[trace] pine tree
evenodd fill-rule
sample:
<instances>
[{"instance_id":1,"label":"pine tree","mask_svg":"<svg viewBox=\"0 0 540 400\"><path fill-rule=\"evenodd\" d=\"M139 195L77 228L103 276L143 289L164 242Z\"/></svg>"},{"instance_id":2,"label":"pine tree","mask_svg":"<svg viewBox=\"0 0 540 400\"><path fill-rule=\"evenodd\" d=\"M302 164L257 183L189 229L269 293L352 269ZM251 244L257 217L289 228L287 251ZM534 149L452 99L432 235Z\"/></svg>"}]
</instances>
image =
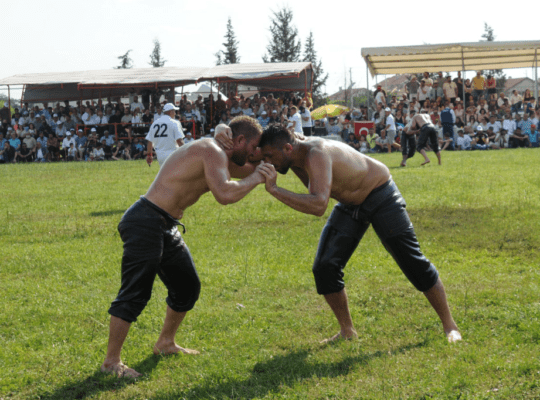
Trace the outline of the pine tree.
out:
<instances>
[{"instance_id":1,"label":"pine tree","mask_svg":"<svg viewBox=\"0 0 540 400\"><path fill-rule=\"evenodd\" d=\"M133 50L129 49L124 55L117 57L120 61L121 59L121 64L118 66L114 68L116 69L128 69L132 68L133 64L133 62L131 58L129 57L129 53Z\"/></svg>"},{"instance_id":2,"label":"pine tree","mask_svg":"<svg viewBox=\"0 0 540 400\"><path fill-rule=\"evenodd\" d=\"M235 64L240 62L240 58L238 54L238 42L235 36L230 17L229 16L227 26L227 32L224 37L226 41L223 44L226 50L218 52L218 62L221 62L223 64Z\"/></svg>"},{"instance_id":3,"label":"pine tree","mask_svg":"<svg viewBox=\"0 0 540 400\"><path fill-rule=\"evenodd\" d=\"M301 44L299 39L297 39L298 33L297 29L292 23L293 16L292 12L289 8L285 7L277 12L273 12L273 16L269 30L270 30L272 37L267 49L267 53L262 58L264 62L297 62L300 60L301 52Z\"/></svg>"},{"instance_id":4,"label":"pine tree","mask_svg":"<svg viewBox=\"0 0 540 400\"><path fill-rule=\"evenodd\" d=\"M167 60L162 59L161 52L161 47L160 43L158 39L154 39L153 44L154 42L154 48L150 56L150 61L149 65L151 65L155 68L163 67Z\"/></svg>"},{"instance_id":5,"label":"pine tree","mask_svg":"<svg viewBox=\"0 0 540 400\"><path fill-rule=\"evenodd\" d=\"M311 62L313 69L313 83L312 92L313 98L321 98L326 96L326 93L322 93L323 87L325 85L328 78L328 74L325 75L322 66L322 62L319 60L317 60L317 54L315 48L313 34L310 30L310 33L306 41L304 52L303 61L306 62Z\"/></svg>"},{"instance_id":6,"label":"pine tree","mask_svg":"<svg viewBox=\"0 0 540 400\"><path fill-rule=\"evenodd\" d=\"M493 76L496 80L497 84L497 89L499 92L504 90L505 85L506 81L506 74L504 74L502 69L495 70L487 70L486 73ZM490 42L495 40L494 29L486 23L484 23L484 32L481 37Z\"/></svg>"}]
</instances>

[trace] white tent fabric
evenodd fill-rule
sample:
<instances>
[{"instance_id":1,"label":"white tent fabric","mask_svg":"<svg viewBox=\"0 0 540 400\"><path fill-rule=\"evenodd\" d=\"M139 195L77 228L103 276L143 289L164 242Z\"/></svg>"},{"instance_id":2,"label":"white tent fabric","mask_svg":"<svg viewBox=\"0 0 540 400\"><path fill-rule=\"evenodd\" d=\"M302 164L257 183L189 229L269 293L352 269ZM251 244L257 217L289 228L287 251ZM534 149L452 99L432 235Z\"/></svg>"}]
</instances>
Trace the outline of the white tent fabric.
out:
<instances>
[{"instance_id":1,"label":"white tent fabric","mask_svg":"<svg viewBox=\"0 0 540 400\"><path fill-rule=\"evenodd\" d=\"M42 73L17 75L0 80L0 85L25 85L24 96L24 101L55 100L75 100L96 98L100 95L104 97L114 97L126 94L136 88L146 88L151 89L176 87L204 81L248 83L261 89L299 91L307 90L311 92L313 75L311 63L260 63L256 64L232 64L209 68L193 67L175 67L132 69L116 69L55 73Z\"/></svg>"},{"instance_id":2,"label":"white tent fabric","mask_svg":"<svg viewBox=\"0 0 540 400\"><path fill-rule=\"evenodd\" d=\"M460 43L398 47L362 48L361 54L367 65L372 76L383 74L397 74L446 71L444 72L492 69L523 68L536 67L538 52L540 48L540 41L518 41L514 42L482 42Z\"/></svg>"},{"instance_id":3,"label":"white tent fabric","mask_svg":"<svg viewBox=\"0 0 540 400\"><path fill-rule=\"evenodd\" d=\"M212 88L207 84L203 83L196 87L192 85L183 88L183 92L187 97L188 100L193 101L197 99L200 94L205 98L212 94L215 100L217 99L217 95L218 93L216 88ZM223 93L219 92L219 93L224 101L229 100ZM181 92L176 91L176 95L181 95Z\"/></svg>"}]
</instances>

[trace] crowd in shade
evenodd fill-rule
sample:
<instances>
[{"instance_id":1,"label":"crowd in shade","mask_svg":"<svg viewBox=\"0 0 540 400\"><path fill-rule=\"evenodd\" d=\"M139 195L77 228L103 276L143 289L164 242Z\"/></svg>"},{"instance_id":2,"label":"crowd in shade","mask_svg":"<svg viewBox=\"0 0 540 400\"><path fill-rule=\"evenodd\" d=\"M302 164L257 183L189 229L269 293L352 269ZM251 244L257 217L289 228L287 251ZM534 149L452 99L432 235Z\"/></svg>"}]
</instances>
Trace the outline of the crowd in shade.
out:
<instances>
[{"instance_id":1,"label":"crowd in shade","mask_svg":"<svg viewBox=\"0 0 540 400\"><path fill-rule=\"evenodd\" d=\"M140 101L139 95L133 95L127 103L115 98L106 101L66 102L51 105L47 103L33 104L24 103L20 109L11 110L6 101L0 111L0 163L28 162L126 160L134 160L147 157L147 146L145 138L151 124L164 115L162 107L167 102L153 104ZM175 117L181 123L185 136L185 143L205 137L212 137L216 124L223 123L228 124L235 116L246 115L256 119L264 127L272 123L281 123L293 130L310 135L312 131L311 108L310 99L294 93L284 93L275 96L271 92L264 96L257 94L250 97L231 93L225 101L220 94L214 99L212 94L206 98L200 96L194 101L189 101L185 94L177 103L179 107Z\"/></svg>"},{"instance_id":2,"label":"crowd in shade","mask_svg":"<svg viewBox=\"0 0 540 400\"><path fill-rule=\"evenodd\" d=\"M406 92L398 96L388 96L380 86L374 91L374 101L370 109L364 106L347 111L336 117L317 120L311 118L312 105L310 97L290 92L258 94L248 97L231 92L225 101L220 94L190 101L185 94L177 103L179 107L175 117L181 124L185 134L185 143L213 135L214 127L220 123L228 124L234 116L245 115L257 119L263 128L272 123L280 123L299 134L323 136L343 141L363 153L399 151L401 134L415 113L428 113L438 133L440 148L444 150L481 150L539 146L538 127L540 116L540 102L527 90L523 93L514 92L510 98L498 92L495 79L478 71L473 79L463 82L460 75L454 79L440 72L434 80L425 72L421 78L413 75L406 86ZM56 103L24 104L13 112L6 101L0 111L0 163L63 161L135 160L148 156L145 137L152 122L163 116L162 103L149 103L147 98L133 94L126 103L118 99ZM373 121L374 127L367 136L354 136L354 121Z\"/></svg>"}]
</instances>

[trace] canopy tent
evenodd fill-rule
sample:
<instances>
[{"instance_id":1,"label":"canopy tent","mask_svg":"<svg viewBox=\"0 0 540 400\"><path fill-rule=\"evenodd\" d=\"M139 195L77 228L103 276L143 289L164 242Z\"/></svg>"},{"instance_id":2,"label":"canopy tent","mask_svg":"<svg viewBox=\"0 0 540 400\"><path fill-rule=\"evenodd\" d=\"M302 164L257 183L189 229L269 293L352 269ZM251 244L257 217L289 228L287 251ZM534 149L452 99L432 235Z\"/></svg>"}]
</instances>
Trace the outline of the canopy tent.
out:
<instances>
[{"instance_id":1,"label":"canopy tent","mask_svg":"<svg viewBox=\"0 0 540 400\"><path fill-rule=\"evenodd\" d=\"M190 85L187 87L183 87L182 92L175 91L177 95L186 95L188 100L193 101L197 99L200 94L204 97L208 97L211 93L217 100L217 95L220 94L225 102L228 99L223 93L219 92L214 88L211 88L209 84L203 83L197 87L194 85Z\"/></svg>"},{"instance_id":2,"label":"canopy tent","mask_svg":"<svg viewBox=\"0 0 540 400\"><path fill-rule=\"evenodd\" d=\"M51 101L80 100L122 96L139 89L148 89L171 88L204 81L229 82L243 83L263 89L295 91L311 91L313 76L311 63L260 63L258 64L233 64L208 68L186 67L175 67L132 69L115 69L57 73L20 74L0 80L0 85L12 86L17 85L23 85L22 101L34 102L41 101Z\"/></svg>"},{"instance_id":3,"label":"canopy tent","mask_svg":"<svg viewBox=\"0 0 540 400\"><path fill-rule=\"evenodd\" d=\"M370 48L361 48L361 54L372 77L381 74L393 74L435 72L442 71L446 72L491 69L524 68L530 67L537 68L538 53L540 48L540 41L492 42L457 43L415 46L405 46ZM535 86L535 98L539 90Z\"/></svg>"}]
</instances>

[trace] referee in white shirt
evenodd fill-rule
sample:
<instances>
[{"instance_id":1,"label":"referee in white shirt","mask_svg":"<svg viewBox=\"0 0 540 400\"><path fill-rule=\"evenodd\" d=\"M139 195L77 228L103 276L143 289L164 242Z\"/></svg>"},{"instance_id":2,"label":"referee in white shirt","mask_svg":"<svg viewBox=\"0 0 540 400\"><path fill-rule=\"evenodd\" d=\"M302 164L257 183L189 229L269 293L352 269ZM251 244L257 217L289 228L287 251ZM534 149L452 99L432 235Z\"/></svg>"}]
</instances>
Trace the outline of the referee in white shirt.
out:
<instances>
[{"instance_id":1,"label":"referee in white shirt","mask_svg":"<svg viewBox=\"0 0 540 400\"><path fill-rule=\"evenodd\" d=\"M157 120L153 122L146 137L147 143L147 162L150 167L152 160L152 150L153 146L155 149L159 165L162 165L171 153L184 144L183 138L184 138L183 130L179 122L174 119L175 113L179 108L174 106L172 103L167 103L163 108L163 116Z\"/></svg>"}]
</instances>

